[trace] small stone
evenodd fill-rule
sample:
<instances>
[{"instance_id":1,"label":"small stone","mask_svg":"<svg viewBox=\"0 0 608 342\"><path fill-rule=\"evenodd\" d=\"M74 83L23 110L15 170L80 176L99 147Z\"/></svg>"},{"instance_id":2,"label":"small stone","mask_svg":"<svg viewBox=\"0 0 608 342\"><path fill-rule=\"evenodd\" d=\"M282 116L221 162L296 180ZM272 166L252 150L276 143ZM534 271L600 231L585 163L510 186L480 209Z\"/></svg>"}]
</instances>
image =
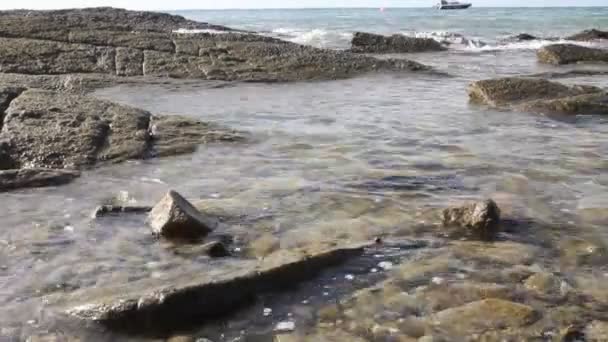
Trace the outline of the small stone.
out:
<instances>
[{"instance_id":1,"label":"small stone","mask_svg":"<svg viewBox=\"0 0 608 342\"><path fill-rule=\"evenodd\" d=\"M550 273L542 272L544 273L537 273L529 277L524 283L524 287L529 290L539 295L562 295L562 280L556 276Z\"/></svg>"},{"instance_id":2,"label":"small stone","mask_svg":"<svg viewBox=\"0 0 608 342\"><path fill-rule=\"evenodd\" d=\"M230 253L226 247L222 242L217 241L213 241L213 242L206 243L205 245L201 246L201 251L206 255L212 258L221 258L230 256Z\"/></svg>"},{"instance_id":3,"label":"small stone","mask_svg":"<svg viewBox=\"0 0 608 342\"><path fill-rule=\"evenodd\" d=\"M346 280L350 280L351 281L355 279L354 275L349 274L345 276L345 278Z\"/></svg>"},{"instance_id":4,"label":"small stone","mask_svg":"<svg viewBox=\"0 0 608 342\"><path fill-rule=\"evenodd\" d=\"M465 228L464 235L472 235L484 239L492 238L499 231L500 214L500 210L494 201L490 199L485 201L471 203L461 206L448 208L443 211L442 223L444 227L459 228Z\"/></svg>"},{"instance_id":5,"label":"small stone","mask_svg":"<svg viewBox=\"0 0 608 342\"><path fill-rule=\"evenodd\" d=\"M155 234L168 238L189 239L197 239L202 238L209 234L217 224L202 214L191 204L179 194L174 191L169 191L161 201L153 208L148 217L148 222Z\"/></svg>"},{"instance_id":6,"label":"small stone","mask_svg":"<svg viewBox=\"0 0 608 342\"><path fill-rule=\"evenodd\" d=\"M394 266L392 262L387 261L383 261L378 264L378 268L379 267L386 271L391 270L393 267Z\"/></svg>"},{"instance_id":7,"label":"small stone","mask_svg":"<svg viewBox=\"0 0 608 342\"><path fill-rule=\"evenodd\" d=\"M271 315L273 310L270 308L264 308L263 312L263 316L266 317L270 316Z\"/></svg>"}]
</instances>

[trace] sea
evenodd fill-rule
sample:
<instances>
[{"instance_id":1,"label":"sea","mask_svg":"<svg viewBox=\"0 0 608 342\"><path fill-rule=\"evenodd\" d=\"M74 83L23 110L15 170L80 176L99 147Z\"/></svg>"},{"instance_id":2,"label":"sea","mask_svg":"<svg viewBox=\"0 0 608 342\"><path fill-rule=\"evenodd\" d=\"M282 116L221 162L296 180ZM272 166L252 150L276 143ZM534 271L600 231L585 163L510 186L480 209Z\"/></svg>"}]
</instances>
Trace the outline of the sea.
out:
<instances>
[{"instance_id":1,"label":"sea","mask_svg":"<svg viewBox=\"0 0 608 342\"><path fill-rule=\"evenodd\" d=\"M0 213L0 341L13 335L26 341L28 336L54 333L94 341L146 341L158 339L115 335L107 331L91 331L63 322L45 300L83 289L127 284L145 279L161 279L170 272L200 272L202 260L177 254L151 238L141 216L92 220L91 211L99 204L116 198L137 205L152 205L172 188L194 201L202 201L233 218L233 229L254 239L267 233L278 238L283 248L313 242L342 242L372 240L377 236L420 239L419 226L433 227L436 218L428 214L462 201L494 198L505 216L528 227L508 233L501 238L531 244L543 250L534 266L553 271L559 270L556 247L563 239L575 237L608 245L608 117L590 114L560 118L519 111L508 111L468 104L467 88L472 81L499 77L537 75L568 84L583 84L608 87L608 65L549 66L537 63L536 50L546 44L566 41L564 37L591 28L608 30L608 7L584 8L473 8L460 11L440 11L429 8L368 8L268 10L175 11L187 18L254 32L302 44L331 49L347 49L356 31L429 37L449 44L448 51L389 56L414 60L432 67L441 73L385 73L364 75L350 79L318 82L225 84L197 83L137 86L123 85L96 91L93 96L139 107L158 114L180 114L249 132L252 142L238 145L214 144L200 147L195 153L169 158L129 162L88 171L74 183L58 188L31 189L2 194ZM194 335L217 341L236 341L249 334L267 332L283 321L303 322L311 309L305 303L325 304L349 296L347 274L371 286L371 265L340 269L294 293L258 304L234 319L204 328ZM579 270L569 276L595 280L602 286L608 282L606 264ZM524 32L541 38L521 43L512 38ZM446 241L430 232L423 237L440 244ZM606 42L571 42L598 47L608 47ZM533 230L525 222L544 227Z\"/></svg>"}]
</instances>

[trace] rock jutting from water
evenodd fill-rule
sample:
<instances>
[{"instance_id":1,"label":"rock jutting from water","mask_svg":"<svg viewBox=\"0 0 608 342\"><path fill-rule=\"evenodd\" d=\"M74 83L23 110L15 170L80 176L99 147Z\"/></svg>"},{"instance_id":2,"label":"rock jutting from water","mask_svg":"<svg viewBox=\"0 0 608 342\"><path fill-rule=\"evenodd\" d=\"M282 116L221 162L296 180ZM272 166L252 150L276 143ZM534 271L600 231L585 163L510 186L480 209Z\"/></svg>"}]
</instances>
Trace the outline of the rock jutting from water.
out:
<instances>
[{"instance_id":1,"label":"rock jutting from water","mask_svg":"<svg viewBox=\"0 0 608 342\"><path fill-rule=\"evenodd\" d=\"M572 44L555 44L543 47L537 51L537 55L539 62L543 63L559 65L586 62L599 62L604 63L608 62L608 50L588 47Z\"/></svg>"},{"instance_id":2,"label":"rock jutting from water","mask_svg":"<svg viewBox=\"0 0 608 342\"><path fill-rule=\"evenodd\" d=\"M203 271L192 274L174 274L174 277L164 277L162 281L147 279L112 288L76 291L58 299L58 307L69 315L83 320L96 322L112 329L148 334L191 324L197 324L229 313L249 303L259 295L271 291L280 291L313 277L321 271L344 262L363 253L365 248L364 244L316 251L292 250L280 250L261 260L237 260L221 272Z\"/></svg>"},{"instance_id":3,"label":"rock jutting from water","mask_svg":"<svg viewBox=\"0 0 608 342\"><path fill-rule=\"evenodd\" d=\"M166 117L153 115L146 111L83 95L62 93L36 89L18 89L10 88L0 88L0 99L3 99L2 124L0 128L0 169L8 170L31 169L27 172L17 172L9 185L7 176L3 178L4 184L0 188L11 188L64 184L78 173L65 171L62 176L58 170L51 177L51 172L40 169L72 170L87 169L101 164L121 162L130 159L140 159L191 152L200 144L217 141L240 141L244 137L237 132L214 125L179 116ZM37 171L40 176L33 176Z\"/></svg>"},{"instance_id":4,"label":"rock jutting from water","mask_svg":"<svg viewBox=\"0 0 608 342\"><path fill-rule=\"evenodd\" d=\"M251 33L235 31L228 28L190 21L178 16L147 12L137 12L108 8L90 8L79 10L47 11L12 11L0 12L0 42L4 48L0 52L0 72L33 75L91 74L120 77L147 76L212 80L245 81L288 81L344 78L378 70L407 71L430 70L425 66L408 60L384 60L353 54L349 52L314 48ZM199 33L179 33L181 29L194 30Z\"/></svg>"},{"instance_id":5,"label":"rock jutting from water","mask_svg":"<svg viewBox=\"0 0 608 342\"><path fill-rule=\"evenodd\" d=\"M565 38L567 40L582 41L586 41L604 39L608 39L608 31L603 31L595 29L589 29L591 30L586 30Z\"/></svg>"},{"instance_id":6,"label":"rock jutting from water","mask_svg":"<svg viewBox=\"0 0 608 342\"><path fill-rule=\"evenodd\" d=\"M185 239L190 240L203 238L215 229L218 223L214 219L207 217L199 211L189 202L178 193L171 190L153 207L148 216L148 222L154 234L160 236L168 238Z\"/></svg>"},{"instance_id":7,"label":"rock jutting from water","mask_svg":"<svg viewBox=\"0 0 608 342\"><path fill-rule=\"evenodd\" d=\"M80 172L73 170L66 170L39 168L32 168L28 169L20 169L0 170L0 192L24 188L65 185L80 176Z\"/></svg>"},{"instance_id":8,"label":"rock jutting from water","mask_svg":"<svg viewBox=\"0 0 608 342\"><path fill-rule=\"evenodd\" d=\"M484 239L490 239L498 233L500 221L500 210L497 205L493 200L489 199L488 200L470 203L460 206L455 206L444 210L442 214L442 224L447 228L453 228L464 229L463 235L467 235L477 237Z\"/></svg>"},{"instance_id":9,"label":"rock jutting from water","mask_svg":"<svg viewBox=\"0 0 608 342\"><path fill-rule=\"evenodd\" d=\"M588 114L608 114L608 94L600 88L592 86L580 85L570 86L555 82L534 78L511 77L478 81L471 84L468 89L470 101L471 103L488 105L494 107L515 109L532 112L548 114L565 114L569 115Z\"/></svg>"},{"instance_id":10,"label":"rock jutting from water","mask_svg":"<svg viewBox=\"0 0 608 342\"><path fill-rule=\"evenodd\" d=\"M409 37L401 34L397 34L390 36L385 36L376 34L361 32L356 32L351 42L351 51L359 53L410 53L434 51L443 51L447 49L434 39L428 38Z\"/></svg>"}]
</instances>

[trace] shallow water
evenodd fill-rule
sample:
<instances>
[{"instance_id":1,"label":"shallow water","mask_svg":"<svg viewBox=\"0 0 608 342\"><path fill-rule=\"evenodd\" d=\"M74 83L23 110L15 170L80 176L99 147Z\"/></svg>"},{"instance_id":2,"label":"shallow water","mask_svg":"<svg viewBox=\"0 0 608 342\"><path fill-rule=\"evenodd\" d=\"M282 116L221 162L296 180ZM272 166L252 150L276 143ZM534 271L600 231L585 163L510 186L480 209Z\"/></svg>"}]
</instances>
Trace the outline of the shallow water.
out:
<instances>
[{"instance_id":1,"label":"shallow water","mask_svg":"<svg viewBox=\"0 0 608 342\"><path fill-rule=\"evenodd\" d=\"M321 241L365 241L380 235L404 238L421 237L440 242L425 226L433 223L429 212L460 200L494 197L506 217L560 228L549 231L518 231L515 238L550 249L563 236L580 236L608 242L608 177L608 118L595 116L549 117L528 113L499 111L467 104L466 87L471 81L494 77L569 70L538 65L533 50L454 51L406 56L446 72L452 77L420 74L381 74L340 81L285 84L238 84L212 89L194 84L155 86L122 86L96 91L95 96L137 106L159 114L181 114L251 132L254 140L246 144L201 146L195 154L159 160L135 161L86 172L82 178L65 187L17 191L2 195L0 243L0 320L4 325L0 335L26 336L33 331L71 330L56 322L44 305L44 296L91 287L100 287L162 276L171 268L194 272L207 261L174 253L175 249L151 238L141 216L129 216L119 219L92 220L93 207L126 191L134 204L153 204L168 189L176 189L189 198L229 213L228 231L253 239L265 233L279 236L282 248ZM559 79L562 82L608 86L606 75ZM235 327L219 325L204 333L215 337ZM290 300L273 304L284 319ZM243 319L260 314L257 307L243 314ZM275 324L278 317L261 318L263 324ZM236 320L234 325L245 330L244 321ZM556 261L548 259L537 262L552 265ZM357 272L367 272L371 266L367 264ZM334 270L341 278L348 270ZM109 341L114 337L102 333Z\"/></svg>"}]
</instances>

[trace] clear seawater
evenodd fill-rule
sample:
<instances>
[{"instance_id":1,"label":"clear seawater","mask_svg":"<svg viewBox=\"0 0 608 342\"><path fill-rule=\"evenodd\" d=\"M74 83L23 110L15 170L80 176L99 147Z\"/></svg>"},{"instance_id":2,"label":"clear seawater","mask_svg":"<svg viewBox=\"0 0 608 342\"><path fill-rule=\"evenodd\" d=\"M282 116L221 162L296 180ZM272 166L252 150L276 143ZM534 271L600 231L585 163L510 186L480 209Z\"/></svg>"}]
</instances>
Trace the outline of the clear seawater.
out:
<instances>
[{"instance_id":1,"label":"clear seawater","mask_svg":"<svg viewBox=\"0 0 608 342\"><path fill-rule=\"evenodd\" d=\"M222 88L200 85L121 86L99 90L93 95L146 109L157 114L181 114L251 132L254 142L236 146L206 145L193 154L158 160L135 161L88 171L75 183L57 188L25 190L0 194L0 336L18 336L24 339L31 334L47 331L87 336L82 330L55 320L56 308L47 306L46 296L59 296L77 289L100 288L160 276L169 271L196 272L201 260L176 255L171 249L153 240L141 217L95 221L89 216L96 205L125 191L138 204L152 204L169 189L176 189L194 201L203 199L245 221L233 222L235 231L244 230L253 237L271 232L289 246L303 239L358 240L384 234L408 237L408 229L426 219L424 212L464 200L493 197L508 217L538 222L552 228L540 245L538 233L521 232L516 238L549 249L565 237L579 236L608 244L608 118L592 115L563 118L548 117L531 113L502 111L468 104L466 88L472 81L489 78L584 69L608 71L608 66L549 66L536 63L535 49L550 41L512 42L507 37L524 32L545 37L562 37L588 28L608 29L608 8L473 9L442 12L430 9L386 9L383 13L377 9L181 11L188 18L254 31L304 44L337 49L346 49L353 32L403 33L455 40L452 48L444 52L393 56L416 60L452 75L448 77L416 74L373 74L347 80L282 84L236 84ZM607 75L559 78L564 83L581 83L608 87ZM247 323L234 324L208 332L215 337L248 328ZM88 340L127 340L104 332ZM279 317L263 318L259 307L254 317L272 326ZM537 262L553 271L557 261L550 258ZM598 265L593 276L604 277L605 265ZM278 303L275 312L292 310ZM600 42L589 45L606 46Z\"/></svg>"}]
</instances>

